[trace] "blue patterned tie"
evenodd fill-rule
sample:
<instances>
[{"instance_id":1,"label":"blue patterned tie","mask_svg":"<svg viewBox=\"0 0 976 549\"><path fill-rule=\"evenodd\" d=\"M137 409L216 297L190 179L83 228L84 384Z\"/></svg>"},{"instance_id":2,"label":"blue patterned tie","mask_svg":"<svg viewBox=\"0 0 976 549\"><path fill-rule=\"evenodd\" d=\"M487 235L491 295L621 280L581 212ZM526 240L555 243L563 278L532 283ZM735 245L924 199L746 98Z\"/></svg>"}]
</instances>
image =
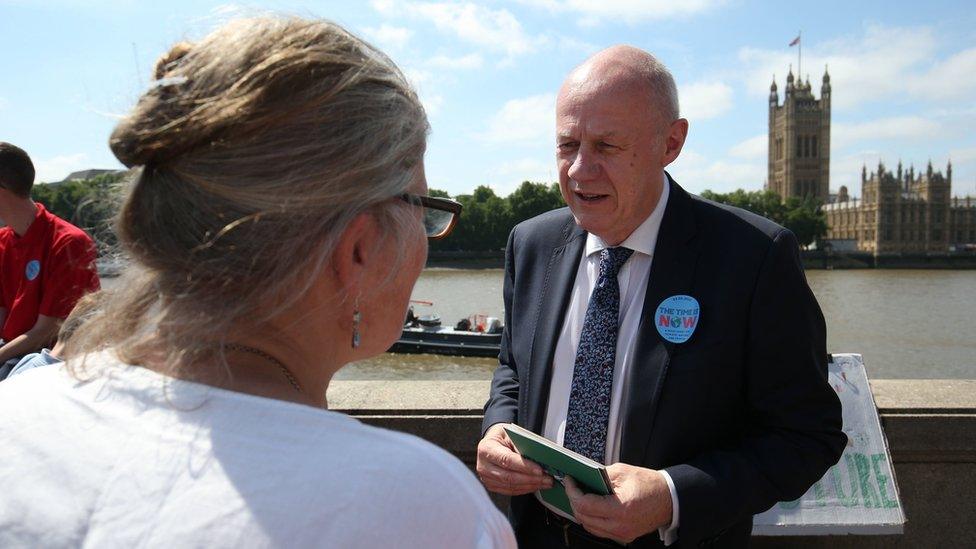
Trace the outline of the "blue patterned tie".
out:
<instances>
[{"instance_id":1,"label":"blue patterned tie","mask_svg":"<svg viewBox=\"0 0 976 549\"><path fill-rule=\"evenodd\" d=\"M576 357L564 436L564 446L600 463L604 462L618 330L620 293L617 277L619 270L631 255L634 250L620 247L602 249L599 276L590 297L583 325Z\"/></svg>"}]
</instances>

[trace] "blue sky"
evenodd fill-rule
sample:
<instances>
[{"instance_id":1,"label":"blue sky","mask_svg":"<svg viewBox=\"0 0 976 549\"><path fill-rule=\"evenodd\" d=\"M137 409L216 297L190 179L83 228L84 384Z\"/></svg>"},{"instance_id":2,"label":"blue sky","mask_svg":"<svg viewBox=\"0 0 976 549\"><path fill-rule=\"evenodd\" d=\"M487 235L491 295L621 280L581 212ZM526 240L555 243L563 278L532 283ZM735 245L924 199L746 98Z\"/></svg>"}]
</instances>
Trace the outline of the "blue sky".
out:
<instances>
[{"instance_id":1,"label":"blue sky","mask_svg":"<svg viewBox=\"0 0 976 549\"><path fill-rule=\"evenodd\" d=\"M198 38L226 19L265 10L333 19L385 49L418 87L433 126L427 157L429 185L458 195L484 183L505 195L523 180L554 181L553 97L566 73L593 52L615 43L629 43L653 52L670 67L678 83L682 112L692 126L685 150L669 171L688 190L762 189L766 176L767 95L774 73L782 91L789 63L797 64L797 49L786 46L803 29L803 77L808 74L817 96L825 64L829 65L833 89L831 189L846 185L858 196L861 164L906 162L923 167L930 158L939 170L952 158L954 195L976 194L976 11L969 2L756 2L741 0L523 0L468 2L405 0L234 3L170 0L166 2L57 0L37 1L0 0L0 139L25 147L35 160L41 182L59 180L74 169L119 167L106 145L111 129L147 85L153 61L177 40Z\"/></svg>"}]
</instances>

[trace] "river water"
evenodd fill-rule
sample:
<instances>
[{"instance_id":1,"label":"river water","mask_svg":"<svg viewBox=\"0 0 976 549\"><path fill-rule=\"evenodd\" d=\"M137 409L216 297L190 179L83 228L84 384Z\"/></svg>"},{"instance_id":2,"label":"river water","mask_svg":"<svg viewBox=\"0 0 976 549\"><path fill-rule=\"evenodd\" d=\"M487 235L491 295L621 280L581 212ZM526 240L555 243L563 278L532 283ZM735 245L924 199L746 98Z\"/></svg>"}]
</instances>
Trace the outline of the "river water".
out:
<instances>
[{"instance_id":1,"label":"river water","mask_svg":"<svg viewBox=\"0 0 976 549\"><path fill-rule=\"evenodd\" d=\"M976 378L976 271L900 270L813 270L806 272L809 282L820 303L827 321L829 351L833 353L852 352L863 354L870 378ZM502 317L502 269L469 270L432 268L423 272L413 292L413 299L432 301L434 306L415 305L418 314L438 313L447 325L476 312ZM492 359L386 354L370 360L352 364L339 372L336 379L489 379L496 362Z\"/></svg>"}]
</instances>

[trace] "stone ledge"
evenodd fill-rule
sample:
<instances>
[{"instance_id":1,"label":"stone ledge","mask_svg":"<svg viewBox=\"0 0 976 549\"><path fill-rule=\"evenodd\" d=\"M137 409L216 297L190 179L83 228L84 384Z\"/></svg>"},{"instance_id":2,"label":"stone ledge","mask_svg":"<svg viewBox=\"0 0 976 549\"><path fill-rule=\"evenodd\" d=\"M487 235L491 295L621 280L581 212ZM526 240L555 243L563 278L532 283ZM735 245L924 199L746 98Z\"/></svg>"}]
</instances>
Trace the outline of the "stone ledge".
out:
<instances>
[{"instance_id":1,"label":"stone ledge","mask_svg":"<svg viewBox=\"0 0 976 549\"><path fill-rule=\"evenodd\" d=\"M955 413L972 414L976 413L976 380L930 379L894 380L886 379L870 380L876 404L881 413L916 414L934 413L949 414Z\"/></svg>"},{"instance_id":2,"label":"stone ledge","mask_svg":"<svg viewBox=\"0 0 976 549\"><path fill-rule=\"evenodd\" d=\"M976 530L970 525L976 513L976 423L976 380L872 380L871 385L895 465L895 470L908 521L902 536L829 536L753 537L753 547L846 548L931 547L976 547ZM489 381L398 381L334 381L329 390L330 408L347 413L368 424L417 435L449 451L470 466L474 463L482 416L482 408L489 391ZM505 508L505 497L495 497L496 504Z\"/></svg>"},{"instance_id":3,"label":"stone ledge","mask_svg":"<svg viewBox=\"0 0 976 549\"><path fill-rule=\"evenodd\" d=\"M332 381L328 393L329 409L346 412L352 415L382 415L386 414L405 415L443 415L472 413L480 415L488 395L489 381L448 381L372 380L356 381Z\"/></svg>"},{"instance_id":4,"label":"stone ledge","mask_svg":"<svg viewBox=\"0 0 976 549\"><path fill-rule=\"evenodd\" d=\"M433 415L464 413L481 413L489 392L490 381L417 381L401 380L379 381L333 381L328 394L331 409L344 411L354 415L393 413L400 415L424 414ZM878 379L870 382L877 406L882 415L899 414L927 415L932 414L976 414L976 380L944 380L938 379L892 380Z\"/></svg>"}]
</instances>

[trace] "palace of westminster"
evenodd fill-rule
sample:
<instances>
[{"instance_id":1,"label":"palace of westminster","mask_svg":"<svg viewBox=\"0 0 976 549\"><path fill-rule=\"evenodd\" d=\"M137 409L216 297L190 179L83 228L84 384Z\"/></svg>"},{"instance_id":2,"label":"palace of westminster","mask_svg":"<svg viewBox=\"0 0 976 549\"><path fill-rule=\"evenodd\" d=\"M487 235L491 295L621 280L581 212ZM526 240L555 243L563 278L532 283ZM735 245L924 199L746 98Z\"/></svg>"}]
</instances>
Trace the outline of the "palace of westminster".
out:
<instances>
[{"instance_id":1,"label":"palace of westminster","mask_svg":"<svg viewBox=\"0 0 976 549\"><path fill-rule=\"evenodd\" d=\"M770 89L769 108L768 176L765 188L775 191L784 200L790 197L813 197L822 203L828 226L826 244L836 251L869 252L877 255L907 253L940 253L976 247L976 197L951 198L952 166L949 162L944 173L934 170L930 161L924 172L911 167L904 169L900 161L894 172L879 161L876 171L863 167L861 175L861 198L851 198L845 185L834 195L829 190L831 88L829 75L825 70L819 100L814 97L809 80L795 80L791 70L787 77L783 103L780 104L775 78Z\"/></svg>"}]
</instances>

